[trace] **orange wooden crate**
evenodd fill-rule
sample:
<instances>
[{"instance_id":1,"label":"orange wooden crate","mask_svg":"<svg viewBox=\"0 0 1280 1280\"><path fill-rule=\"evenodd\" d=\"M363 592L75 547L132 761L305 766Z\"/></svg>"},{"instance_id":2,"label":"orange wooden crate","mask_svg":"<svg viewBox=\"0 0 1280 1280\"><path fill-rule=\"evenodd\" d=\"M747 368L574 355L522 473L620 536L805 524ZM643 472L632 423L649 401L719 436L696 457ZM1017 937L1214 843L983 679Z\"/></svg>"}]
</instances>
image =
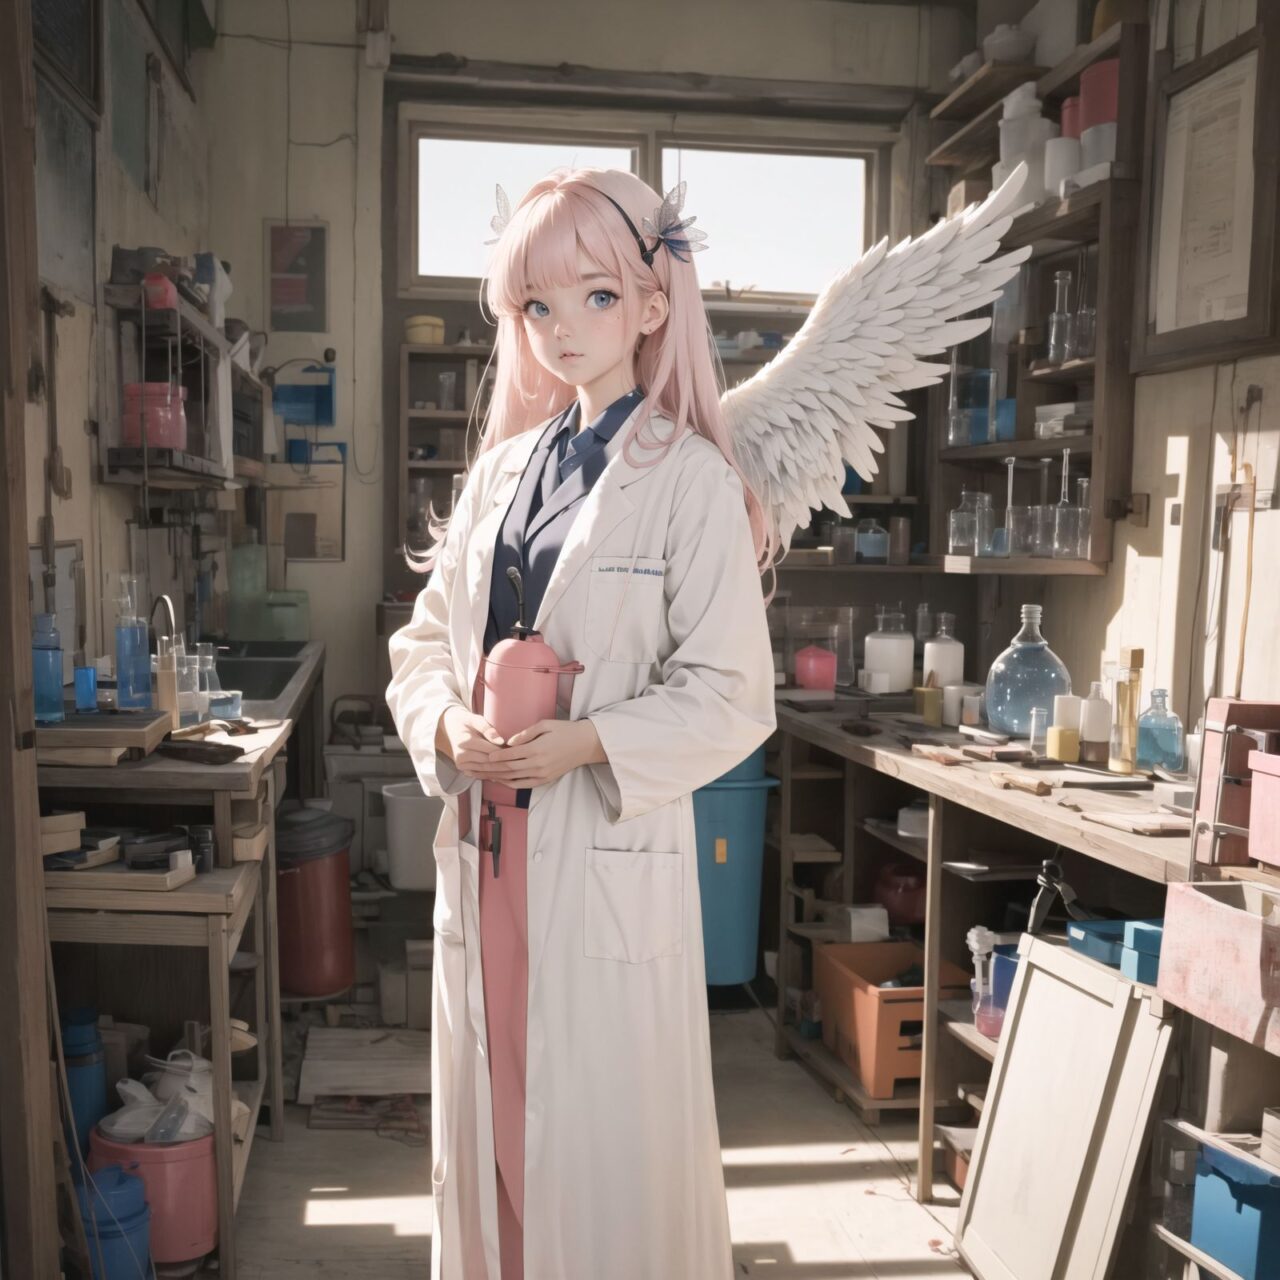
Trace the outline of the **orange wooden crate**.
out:
<instances>
[{"instance_id":1,"label":"orange wooden crate","mask_svg":"<svg viewBox=\"0 0 1280 1280\"><path fill-rule=\"evenodd\" d=\"M814 984L822 1006L823 1042L848 1065L871 1098L892 1099L897 1082L920 1079L922 1050L910 1046L902 1024L923 1024L924 987L882 988L879 984L902 974L913 965L923 966L923 950L913 942L819 944L814 949ZM969 993L969 975L944 959L941 963L939 1001L965 998Z\"/></svg>"}]
</instances>

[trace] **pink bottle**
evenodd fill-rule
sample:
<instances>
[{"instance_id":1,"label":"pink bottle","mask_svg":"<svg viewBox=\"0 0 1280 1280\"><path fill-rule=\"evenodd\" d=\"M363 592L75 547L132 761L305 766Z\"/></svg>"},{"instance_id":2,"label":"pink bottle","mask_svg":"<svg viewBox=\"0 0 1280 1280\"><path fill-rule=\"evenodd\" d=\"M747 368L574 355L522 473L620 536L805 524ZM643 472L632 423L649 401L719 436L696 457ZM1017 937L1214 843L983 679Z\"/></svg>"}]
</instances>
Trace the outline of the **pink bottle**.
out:
<instances>
[{"instance_id":1,"label":"pink bottle","mask_svg":"<svg viewBox=\"0 0 1280 1280\"><path fill-rule=\"evenodd\" d=\"M482 713L486 721L493 726L505 741L541 719L555 719L559 681L562 676L571 678L585 670L580 662L562 663L540 634L525 625L523 589L519 571L513 566L506 571L519 601L519 615L511 637L497 643L481 664L481 681L484 691ZM517 796L514 789L492 784L499 793L495 798L498 803L514 804Z\"/></svg>"}]
</instances>

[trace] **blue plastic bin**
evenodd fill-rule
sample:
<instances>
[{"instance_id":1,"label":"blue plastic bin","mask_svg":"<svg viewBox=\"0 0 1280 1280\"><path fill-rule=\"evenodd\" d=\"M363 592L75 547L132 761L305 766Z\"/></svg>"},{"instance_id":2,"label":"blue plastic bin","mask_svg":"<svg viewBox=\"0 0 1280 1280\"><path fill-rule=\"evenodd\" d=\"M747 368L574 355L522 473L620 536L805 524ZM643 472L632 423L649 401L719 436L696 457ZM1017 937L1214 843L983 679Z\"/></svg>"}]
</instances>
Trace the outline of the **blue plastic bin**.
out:
<instances>
[{"instance_id":1,"label":"blue plastic bin","mask_svg":"<svg viewBox=\"0 0 1280 1280\"><path fill-rule=\"evenodd\" d=\"M104 1048L98 1031L96 1010L82 1009L68 1014L62 1019L62 1034L67 1080L75 1138L80 1150L87 1154L91 1130L110 1110Z\"/></svg>"},{"instance_id":2,"label":"blue plastic bin","mask_svg":"<svg viewBox=\"0 0 1280 1280\"><path fill-rule=\"evenodd\" d=\"M322 380L309 382L277 382L273 390L273 409L284 424L324 427L334 426L335 384L335 369L331 366L310 363L298 371L303 375L316 375Z\"/></svg>"},{"instance_id":3,"label":"blue plastic bin","mask_svg":"<svg viewBox=\"0 0 1280 1280\"><path fill-rule=\"evenodd\" d=\"M1068 923L1067 930L1069 946L1079 952L1113 968L1119 968L1125 935L1126 920L1097 920L1093 921L1072 921Z\"/></svg>"},{"instance_id":4,"label":"blue plastic bin","mask_svg":"<svg viewBox=\"0 0 1280 1280\"><path fill-rule=\"evenodd\" d=\"M707 985L737 985L751 980L756 974L767 793L780 782L764 774L764 749L760 748L735 768L693 794Z\"/></svg>"},{"instance_id":5,"label":"blue plastic bin","mask_svg":"<svg viewBox=\"0 0 1280 1280\"><path fill-rule=\"evenodd\" d=\"M1140 951L1127 947L1122 948L1120 968L1123 975L1133 981L1141 984L1154 986L1157 982L1159 969L1159 955Z\"/></svg>"},{"instance_id":6,"label":"blue plastic bin","mask_svg":"<svg viewBox=\"0 0 1280 1280\"><path fill-rule=\"evenodd\" d=\"M1191 1243L1246 1280L1280 1280L1280 1174L1269 1174L1256 1166L1215 1148L1203 1147L1198 1157L1192 1220Z\"/></svg>"},{"instance_id":7,"label":"blue plastic bin","mask_svg":"<svg viewBox=\"0 0 1280 1280\"><path fill-rule=\"evenodd\" d=\"M91 1185L79 1184L77 1190L88 1244L93 1280L149 1280L152 1275L149 1234L150 1210L145 1201L145 1185L140 1177L127 1173L119 1165L109 1165L90 1175Z\"/></svg>"}]
</instances>

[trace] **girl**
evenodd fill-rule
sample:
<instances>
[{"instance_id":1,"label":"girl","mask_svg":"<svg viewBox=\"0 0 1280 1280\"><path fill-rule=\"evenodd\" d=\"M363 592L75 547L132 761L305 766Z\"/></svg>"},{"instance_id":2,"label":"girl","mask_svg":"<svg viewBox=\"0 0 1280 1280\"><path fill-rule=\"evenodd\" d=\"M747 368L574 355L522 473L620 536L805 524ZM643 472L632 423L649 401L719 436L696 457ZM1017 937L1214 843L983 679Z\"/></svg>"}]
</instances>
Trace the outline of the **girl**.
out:
<instances>
[{"instance_id":1,"label":"girl","mask_svg":"<svg viewBox=\"0 0 1280 1280\"><path fill-rule=\"evenodd\" d=\"M737 465L723 418L702 298L688 253L702 237L643 182L626 172L587 169L553 174L527 192L496 243L487 296L498 321L496 386L480 449L409 625L391 639L388 703L426 792L448 799L436 838L433 1046L433 1276L440 1280L718 1280L733 1270L712 1085L692 793L743 760L774 731L773 668L760 576L777 547L776 527ZM563 661L581 661L567 718L541 722L503 742L478 713L480 660L518 621L508 569L522 576L527 620Z\"/></svg>"}]
</instances>

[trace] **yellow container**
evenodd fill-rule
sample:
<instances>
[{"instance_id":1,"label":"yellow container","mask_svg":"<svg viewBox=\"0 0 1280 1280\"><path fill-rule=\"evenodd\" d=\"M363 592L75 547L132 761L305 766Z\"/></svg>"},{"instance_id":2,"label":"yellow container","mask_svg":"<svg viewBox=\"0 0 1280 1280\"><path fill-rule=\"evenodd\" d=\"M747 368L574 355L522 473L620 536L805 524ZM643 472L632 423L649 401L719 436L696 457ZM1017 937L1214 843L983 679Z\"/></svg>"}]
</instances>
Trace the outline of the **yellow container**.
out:
<instances>
[{"instance_id":1,"label":"yellow container","mask_svg":"<svg viewBox=\"0 0 1280 1280\"><path fill-rule=\"evenodd\" d=\"M405 341L410 344L437 345L444 343L444 321L441 317L423 314L409 316L405 321Z\"/></svg>"}]
</instances>

